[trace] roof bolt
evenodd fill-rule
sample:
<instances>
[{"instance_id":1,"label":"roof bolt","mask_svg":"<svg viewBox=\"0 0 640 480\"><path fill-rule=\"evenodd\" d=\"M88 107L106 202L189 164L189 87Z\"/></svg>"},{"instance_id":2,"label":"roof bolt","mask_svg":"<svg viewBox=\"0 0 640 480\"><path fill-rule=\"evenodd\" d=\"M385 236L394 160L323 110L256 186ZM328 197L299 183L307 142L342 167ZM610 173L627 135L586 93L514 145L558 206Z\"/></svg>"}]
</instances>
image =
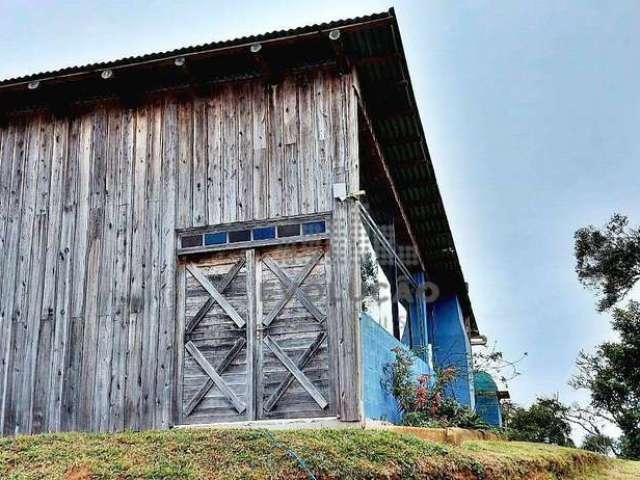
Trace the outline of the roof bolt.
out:
<instances>
[{"instance_id":1,"label":"roof bolt","mask_svg":"<svg viewBox=\"0 0 640 480\"><path fill-rule=\"evenodd\" d=\"M175 66L179 67L183 67L186 63L186 58L184 57L176 57L174 61Z\"/></svg>"},{"instance_id":2,"label":"roof bolt","mask_svg":"<svg viewBox=\"0 0 640 480\"><path fill-rule=\"evenodd\" d=\"M340 30L336 29L329 32L329 37L332 41L336 41L337 40L341 37L341 33Z\"/></svg>"},{"instance_id":3,"label":"roof bolt","mask_svg":"<svg viewBox=\"0 0 640 480\"><path fill-rule=\"evenodd\" d=\"M250 46L250 49L251 53L255 53L253 54L260 52L262 48L262 45L259 43L255 43Z\"/></svg>"},{"instance_id":4,"label":"roof bolt","mask_svg":"<svg viewBox=\"0 0 640 480\"><path fill-rule=\"evenodd\" d=\"M36 90L40 85L40 81L36 80L37 81L32 81L28 83L28 86L27 86L29 90Z\"/></svg>"},{"instance_id":5,"label":"roof bolt","mask_svg":"<svg viewBox=\"0 0 640 480\"><path fill-rule=\"evenodd\" d=\"M107 80L112 78L113 76L113 71L110 69L105 69L107 70L103 70L100 75L102 79Z\"/></svg>"}]
</instances>

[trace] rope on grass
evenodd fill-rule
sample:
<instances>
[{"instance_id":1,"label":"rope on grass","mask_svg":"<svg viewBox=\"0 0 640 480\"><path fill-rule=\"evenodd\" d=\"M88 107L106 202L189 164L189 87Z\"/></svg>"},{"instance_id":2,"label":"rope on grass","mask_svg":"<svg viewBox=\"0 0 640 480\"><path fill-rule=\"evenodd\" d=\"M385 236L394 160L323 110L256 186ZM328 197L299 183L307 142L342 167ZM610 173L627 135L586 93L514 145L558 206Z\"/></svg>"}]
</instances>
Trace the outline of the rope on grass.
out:
<instances>
[{"instance_id":1,"label":"rope on grass","mask_svg":"<svg viewBox=\"0 0 640 480\"><path fill-rule=\"evenodd\" d=\"M296 452L291 448L285 445L279 441L273 432L266 430L262 430L265 436L269 438L273 443L277 447L286 452L290 457L296 461L301 468L307 475L308 480L318 480L315 476L302 457Z\"/></svg>"}]
</instances>

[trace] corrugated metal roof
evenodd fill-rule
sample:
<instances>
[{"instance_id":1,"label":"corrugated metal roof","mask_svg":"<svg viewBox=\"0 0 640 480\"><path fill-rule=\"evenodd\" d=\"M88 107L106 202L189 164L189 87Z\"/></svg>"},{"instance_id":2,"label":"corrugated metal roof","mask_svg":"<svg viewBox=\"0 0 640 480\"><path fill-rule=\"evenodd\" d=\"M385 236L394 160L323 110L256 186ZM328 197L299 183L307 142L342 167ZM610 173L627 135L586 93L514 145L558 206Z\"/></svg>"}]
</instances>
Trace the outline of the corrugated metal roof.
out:
<instances>
[{"instance_id":1,"label":"corrugated metal roof","mask_svg":"<svg viewBox=\"0 0 640 480\"><path fill-rule=\"evenodd\" d=\"M96 73L111 68L117 73L120 91L112 95L122 95L122 89L147 88L151 90L166 84L170 87L179 81L173 61L176 57L187 56L193 66L215 62L216 68L206 68L207 75L217 75L223 80L259 75L259 71L248 56L248 46L255 43L269 44L281 61L321 64L326 55L336 56L322 35L331 30L340 29L344 53L357 68L364 100L378 140L397 186L429 274L458 294L473 333L478 331L454 242L437 183L409 74L395 13L392 9L387 12L250 36L167 51L51 71L0 81L0 109L33 102L70 103L72 97L82 96L98 98L118 83L101 81ZM26 86L36 79L48 87L31 93ZM200 79L203 83L214 81L214 76Z\"/></svg>"},{"instance_id":2,"label":"corrugated metal roof","mask_svg":"<svg viewBox=\"0 0 640 480\"><path fill-rule=\"evenodd\" d=\"M168 59L191 54L199 54L272 40L282 40L283 38L308 34L349 26L390 18L391 11L363 16L283 30L278 30L251 36L238 37L234 39L219 41L203 44L184 47L172 50L122 58L117 60L101 62L69 67L1 80L0 87L29 82L36 80L42 80L81 73L88 71L97 71L125 67L129 65Z\"/></svg>"}]
</instances>

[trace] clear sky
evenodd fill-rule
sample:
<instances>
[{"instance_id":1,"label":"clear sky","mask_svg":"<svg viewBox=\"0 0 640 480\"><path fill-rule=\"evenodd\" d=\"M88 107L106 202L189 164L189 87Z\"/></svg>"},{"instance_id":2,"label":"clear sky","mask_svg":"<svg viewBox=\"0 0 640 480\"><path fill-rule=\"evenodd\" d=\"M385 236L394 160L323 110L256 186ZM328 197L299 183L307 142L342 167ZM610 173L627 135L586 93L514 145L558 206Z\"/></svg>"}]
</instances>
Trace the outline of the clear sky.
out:
<instances>
[{"instance_id":1,"label":"clear sky","mask_svg":"<svg viewBox=\"0 0 640 480\"><path fill-rule=\"evenodd\" d=\"M640 221L640 1L592 1L399 1L395 3L411 75L434 164L481 330L513 359L527 350L529 358L521 364L524 375L510 385L514 401L528 404L538 394L558 393L567 402L581 397L565 384L574 370L574 359L581 348L588 349L610 335L608 316L595 314L593 295L579 286L574 271L572 232L588 223L603 224L614 211L628 214L636 224ZM117 58L386 10L392 4L386 1L173 1L80 2L0 0L0 77L4 78L72 65Z\"/></svg>"}]
</instances>

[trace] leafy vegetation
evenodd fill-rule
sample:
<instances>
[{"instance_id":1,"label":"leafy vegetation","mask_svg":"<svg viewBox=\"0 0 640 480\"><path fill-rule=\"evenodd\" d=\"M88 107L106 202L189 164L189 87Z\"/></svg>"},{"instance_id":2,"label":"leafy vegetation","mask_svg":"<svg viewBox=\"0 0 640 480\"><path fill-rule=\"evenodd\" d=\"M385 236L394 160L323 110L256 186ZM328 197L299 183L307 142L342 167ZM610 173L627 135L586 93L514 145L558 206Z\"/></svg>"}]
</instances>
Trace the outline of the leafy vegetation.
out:
<instances>
[{"instance_id":1,"label":"leafy vegetation","mask_svg":"<svg viewBox=\"0 0 640 480\"><path fill-rule=\"evenodd\" d=\"M555 398L548 398L540 397L528 408L507 404L503 405L503 419L508 437L515 440L552 444L562 446L573 446L573 442L570 437L571 433L571 425L567 418L570 409Z\"/></svg>"},{"instance_id":2,"label":"leafy vegetation","mask_svg":"<svg viewBox=\"0 0 640 480\"><path fill-rule=\"evenodd\" d=\"M605 455L610 455L615 453L616 449L616 445L615 440L608 436L601 434L587 434L583 440L580 448L597 453Z\"/></svg>"},{"instance_id":3,"label":"leafy vegetation","mask_svg":"<svg viewBox=\"0 0 640 480\"><path fill-rule=\"evenodd\" d=\"M640 459L640 303L631 301L627 309L619 308L614 309L612 324L613 329L618 335L619 341L605 342L598 346L592 354L581 352L577 361L578 371L570 383L576 388L586 389L591 392L590 412L596 417L617 425L623 433L619 441L619 454L625 458ZM593 434L601 433L596 430Z\"/></svg>"},{"instance_id":4,"label":"leafy vegetation","mask_svg":"<svg viewBox=\"0 0 640 480\"><path fill-rule=\"evenodd\" d=\"M638 463L615 463L604 457L584 451L515 442L469 442L460 447L452 447L419 440L411 436L382 431L350 429L343 430L287 431L272 432L257 430L178 430L159 432L124 433L111 435L67 434L28 436L0 439L0 478L9 480L46 479L220 479L352 479L485 479L571 479L638 478ZM621 476L612 478L609 469L614 469Z\"/></svg>"},{"instance_id":5,"label":"leafy vegetation","mask_svg":"<svg viewBox=\"0 0 640 480\"><path fill-rule=\"evenodd\" d=\"M602 230L592 226L578 230L575 235L576 272L580 281L586 286L595 290L600 298L598 305L599 312L613 308L612 327L620 340L601 343L593 353L580 352L577 362L578 371L570 383L575 389L587 389L591 395L590 405L578 409L574 419L592 436L601 442L605 440L601 430L601 422L611 422L623 432L619 440L610 442L609 448L624 458L640 459L640 303L631 300L626 308L615 307L632 289L640 279L640 228L630 228L627 217L615 214ZM595 447L592 442L588 446Z\"/></svg>"},{"instance_id":6,"label":"leafy vegetation","mask_svg":"<svg viewBox=\"0 0 640 480\"><path fill-rule=\"evenodd\" d=\"M455 368L447 368L439 370L433 375L422 375L416 378L412 372L412 368L415 358L415 354L402 348L394 348L395 360L386 368L387 387L398 403L399 407L403 413L403 423L408 426L429 427L456 427L474 429L485 429L489 428L475 412L462 405L454 399L446 397L445 390L455 379L457 375Z\"/></svg>"},{"instance_id":7,"label":"leafy vegetation","mask_svg":"<svg viewBox=\"0 0 640 480\"><path fill-rule=\"evenodd\" d=\"M606 311L623 299L640 279L640 228L630 228L628 217L618 214L614 214L606 226L601 229L592 225L577 230L575 234L575 244L576 272L580 281L587 287L595 290L600 298L598 305L599 311Z\"/></svg>"}]
</instances>

